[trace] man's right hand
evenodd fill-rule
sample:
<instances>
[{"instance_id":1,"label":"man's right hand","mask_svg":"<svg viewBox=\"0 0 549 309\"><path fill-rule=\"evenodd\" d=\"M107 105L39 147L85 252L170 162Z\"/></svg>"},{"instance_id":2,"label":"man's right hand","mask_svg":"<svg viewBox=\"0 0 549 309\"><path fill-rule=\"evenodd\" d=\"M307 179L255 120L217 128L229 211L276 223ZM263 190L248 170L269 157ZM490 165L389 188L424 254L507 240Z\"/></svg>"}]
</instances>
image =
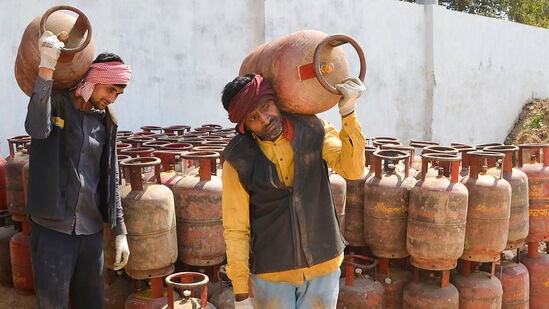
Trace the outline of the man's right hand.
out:
<instances>
[{"instance_id":1,"label":"man's right hand","mask_svg":"<svg viewBox=\"0 0 549 309\"><path fill-rule=\"evenodd\" d=\"M58 60L60 56L61 50L64 46L64 43L59 40L51 31L45 31L39 39L38 44L40 55L40 61L39 68L48 68L54 71Z\"/></svg>"},{"instance_id":2,"label":"man's right hand","mask_svg":"<svg viewBox=\"0 0 549 309\"><path fill-rule=\"evenodd\" d=\"M235 309L252 309L254 308L253 303L253 299L249 297L241 301L235 301L234 306Z\"/></svg>"}]
</instances>

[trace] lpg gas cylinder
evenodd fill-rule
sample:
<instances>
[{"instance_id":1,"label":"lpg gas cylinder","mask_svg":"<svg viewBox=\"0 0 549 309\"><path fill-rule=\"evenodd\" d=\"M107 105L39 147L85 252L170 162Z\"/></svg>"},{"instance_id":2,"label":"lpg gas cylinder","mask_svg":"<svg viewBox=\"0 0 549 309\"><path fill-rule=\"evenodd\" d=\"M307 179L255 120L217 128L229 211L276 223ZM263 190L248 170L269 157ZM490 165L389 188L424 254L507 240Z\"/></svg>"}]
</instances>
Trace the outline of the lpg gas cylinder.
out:
<instances>
[{"instance_id":1,"label":"lpg gas cylinder","mask_svg":"<svg viewBox=\"0 0 549 309\"><path fill-rule=\"evenodd\" d=\"M65 5L50 7L45 13L32 20L25 30L21 39L15 63L15 76L19 86L26 95L31 96L34 88L34 84L38 75L40 56L38 41L41 35L46 31L50 31L65 43L53 75L53 89L65 89L73 87L81 80L88 70L94 58L95 48L92 37L92 29L87 17L79 9ZM65 11L76 13L77 17L67 13Z\"/></svg>"},{"instance_id":2,"label":"lpg gas cylinder","mask_svg":"<svg viewBox=\"0 0 549 309\"><path fill-rule=\"evenodd\" d=\"M184 153L180 156L186 160L199 160L199 171L197 175L188 174L175 184L174 191L175 209L176 213L179 257L182 263L194 266L210 266L222 263L225 258L225 244L223 236L222 211L221 203L222 189L221 178L211 173L212 160L219 158L219 153L210 151L194 151Z\"/></svg>"},{"instance_id":3,"label":"lpg gas cylinder","mask_svg":"<svg viewBox=\"0 0 549 309\"><path fill-rule=\"evenodd\" d=\"M240 68L240 76L249 73L258 73L271 82L272 86L280 98L281 110L303 114L315 114L323 112L336 105L341 96L334 86L349 77L349 66L344 49L340 45L347 43L351 44L357 52L360 60L360 69L359 78L363 81L366 71L366 64L362 50L356 41L347 35L342 34L328 35L322 32L314 30L302 30L275 39L270 42L261 44L251 51L244 60Z\"/></svg>"},{"instance_id":4,"label":"lpg gas cylinder","mask_svg":"<svg viewBox=\"0 0 549 309\"><path fill-rule=\"evenodd\" d=\"M171 125L173 126L164 127L163 130L166 134L170 135L172 134L176 136L183 135L184 135L185 132L189 132L191 128L191 126L187 125Z\"/></svg>"},{"instance_id":5,"label":"lpg gas cylinder","mask_svg":"<svg viewBox=\"0 0 549 309\"><path fill-rule=\"evenodd\" d=\"M174 264L177 259L177 244L176 225L173 192L166 186L161 184L159 172L160 159L153 157L126 158L120 162L121 167L126 170L124 174L128 185L120 187L120 194L124 213L124 217L128 233L127 234L128 244L131 249L131 254L125 268L126 274L135 279L157 278L168 275L174 271ZM142 170L147 167L155 167L156 183L147 182L143 179Z\"/></svg>"},{"instance_id":6,"label":"lpg gas cylinder","mask_svg":"<svg viewBox=\"0 0 549 309\"><path fill-rule=\"evenodd\" d=\"M32 266L30 248L30 222L23 222L23 231L14 234L10 240L10 251L13 285L16 293L20 295L34 295L34 287Z\"/></svg>"},{"instance_id":7,"label":"lpg gas cylinder","mask_svg":"<svg viewBox=\"0 0 549 309\"><path fill-rule=\"evenodd\" d=\"M431 146L436 146L440 144L437 142L431 141L417 140L411 139L409 143L409 146L414 147L414 155L412 158L412 163L410 168L414 170L415 172L414 174L420 171L421 169L422 161L421 156L422 150L424 147Z\"/></svg>"},{"instance_id":8,"label":"lpg gas cylinder","mask_svg":"<svg viewBox=\"0 0 549 309\"><path fill-rule=\"evenodd\" d=\"M367 179L373 176L373 170L370 169L373 153L376 149L376 147L369 145L365 145L365 166L363 174L359 179L353 180L346 179L346 194L345 215L344 236L350 246L357 247L362 247L367 245L364 235L364 185Z\"/></svg>"},{"instance_id":9,"label":"lpg gas cylinder","mask_svg":"<svg viewBox=\"0 0 549 309\"><path fill-rule=\"evenodd\" d=\"M347 185L345 179L341 176L336 173L331 169L329 175L329 180L335 209L339 223L340 231L343 235L345 226L345 207L347 191Z\"/></svg>"},{"instance_id":10,"label":"lpg gas cylinder","mask_svg":"<svg viewBox=\"0 0 549 309\"><path fill-rule=\"evenodd\" d=\"M13 282L11 262L10 251L10 243L11 239L18 231L13 224L0 227L0 285L8 286L12 286Z\"/></svg>"},{"instance_id":11,"label":"lpg gas cylinder","mask_svg":"<svg viewBox=\"0 0 549 309\"><path fill-rule=\"evenodd\" d=\"M346 255L343 262L345 269L345 277L340 280L340 286L336 309L343 309L378 308L382 308L384 295L383 290L383 285L375 280L375 274L370 276L367 272L376 268L377 264L377 259L365 256L357 255Z\"/></svg>"},{"instance_id":12,"label":"lpg gas cylinder","mask_svg":"<svg viewBox=\"0 0 549 309\"><path fill-rule=\"evenodd\" d=\"M381 149L375 152L372 166L375 172L374 177L370 177L364 184L364 236L368 245L376 257L385 258L403 258L409 255L406 249L406 236L409 196L410 189L414 186L416 180L409 176L410 154L402 151ZM395 166L402 160L406 161L403 173L396 171Z\"/></svg>"},{"instance_id":13,"label":"lpg gas cylinder","mask_svg":"<svg viewBox=\"0 0 549 309\"><path fill-rule=\"evenodd\" d=\"M502 161L502 164L497 167L489 168L486 173L497 176L503 175L503 178L508 181L511 186L511 206L509 224L509 229L506 248L507 250L520 248L525 244L525 240L528 234L529 228L529 202L528 191L529 193L528 177L523 171L517 168L513 167L513 160L518 151L519 147L512 145L499 145L495 146L486 146L483 150L489 152L502 152L505 156Z\"/></svg>"},{"instance_id":14,"label":"lpg gas cylinder","mask_svg":"<svg viewBox=\"0 0 549 309\"><path fill-rule=\"evenodd\" d=\"M502 299L503 289L500 280L496 277L484 271L475 270L471 272L458 272L453 274L451 278L452 284L458 289L459 295L459 308L468 309L498 309L502 308Z\"/></svg>"},{"instance_id":15,"label":"lpg gas cylinder","mask_svg":"<svg viewBox=\"0 0 549 309\"><path fill-rule=\"evenodd\" d=\"M469 175L463 178L462 182L467 188L469 192L466 229L464 249L461 259L479 262L492 262L497 261L504 250L506 246L509 227L509 222L511 202L511 186L508 181L502 178L501 175L495 176L487 174L486 159L502 159L504 154L494 152L472 151L467 153L471 160Z\"/></svg>"},{"instance_id":16,"label":"lpg gas cylinder","mask_svg":"<svg viewBox=\"0 0 549 309\"><path fill-rule=\"evenodd\" d=\"M165 282L168 288L168 304L161 308L166 309L168 308L173 309L197 309L201 308L210 309L216 309L207 299L208 292L207 291L207 286L209 279L207 275L195 272L178 272L170 275L166 277ZM181 291L182 297L178 300L174 300L174 289L176 288ZM199 298L192 296L192 290L196 288L200 288L200 293Z\"/></svg>"},{"instance_id":17,"label":"lpg gas cylinder","mask_svg":"<svg viewBox=\"0 0 549 309\"><path fill-rule=\"evenodd\" d=\"M547 308L549 301L549 255L543 253L539 253L538 248L538 243L530 243L529 241L527 254L525 253L518 254L518 261L526 266L529 273L529 285L530 291L529 308L538 309Z\"/></svg>"},{"instance_id":18,"label":"lpg gas cylinder","mask_svg":"<svg viewBox=\"0 0 549 309\"><path fill-rule=\"evenodd\" d=\"M434 272L422 275L418 275L418 269L415 269L414 279L407 284L406 284L403 290L403 304L402 308L409 309L456 309L460 308L459 297L459 293L456 287L445 278L449 275L449 270L443 271L441 276L440 272Z\"/></svg>"},{"instance_id":19,"label":"lpg gas cylinder","mask_svg":"<svg viewBox=\"0 0 549 309\"><path fill-rule=\"evenodd\" d=\"M23 180L23 167L29 162L29 157L27 149L27 145L30 141L30 137L25 135L8 138L10 150L10 154L6 159L6 163L5 167L6 171L7 193L7 208L11 215L14 221L23 222L28 220L27 218Z\"/></svg>"},{"instance_id":20,"label":"lpg gas cylinder","mask_svg":"<svg viewBox=\"0 0 549 309\"><path fill-rule=\"evenodd\" d=\"M529 199L529 232L525 242L532 242L545 241L549 240L549 144L519 144L518 163L520 168L528 177ZM529 162L525 163L523 159L525 149L528 150L530 158Z\"/></svg>"},{"instance_id":21,"label":"lpg gas cylinder","mask_svg":"<svg viewBox=\"0 0 549 309\"><path fill-rule=\"evenodd\" d=\"M511 260L504 259L503 254L502 257L495 267L495 276L499 278L503 289L502 302L502 309L528 309L529 307L530 279L528 270L524 264Z\"/></svg>"},{"instance_id":22,"label":"lpg gas cylinder","mask_svg":"<svg viewBox=\"0 0 549 309\"><path fill-rule=\"evenodd\" d=\"M126 275L125 273L119 274L111 270L107 270L109 271L105 271L104 295L105 303L105 309L117 309L124 308L124 305L128 297L132 291L132 285L131 278Z\"/></svg>"},{"instance_id":23,"label":"lpg gas cylinder","mask_svg":"<svg viewBox=\"0 0 549 309\"><path fill-rule=\"evenodd\" d=\"M219 269L219 280L218 285L220 286L211 293L210 302L218 309L234 309L235 296L234 295L234 290L232 286L232 283L225 270L225 265L221 265Z\"/></svg>"},{"instance_id":24,"label":"lpg gas cylinder","mask_svg":"<svg viewBox=\"0 0 549 309\"><path fill-rule=\"evenodd\" d=\"M465 176L469 175L470 165L470 159L468 155L469 152L474 151L477 149L473 146L464 144L453 143L452 142L451 147L455 148L461 156L461 165L460 174L461 178L465 177Z\"/></svg>"},{"instance_id":25,"label":"lpg gas cylinder","mask_svg":"<svg viewBox=\"0 0 549 309\"><path fill-rule=\"evenodd\" d=\"M383 309L400 309L403 305L403 289L412 279L412 274L408 269L408 258L395 259L379 258L377 274L376 279L384 286L384 300Z\"/></svg>"},{"instance_id":26,"label":"lpg gas cylinder","mask_svg":"<svg viewBox=\"0 0 549 309\"><path fill-rule=\"evenodd\" d=\"M411 190L409 203L406 241L406 247L410 255L411 264L422 269L445 270L456 268L458 258L463 254L468 201L468 191L464 184L458 182L460 157L456 155L433 153L422 154L422 163L421 178ZM426 177L429 161L435 162L442 161L450 164L450 177L446 177L440 169L437 176Z\"/></svg>"},{"instance_id":27,"label":"lpg gas cylinder","mask_svg":"<svg viewBox=\"0 0 549 309\"><path fill-rule=\"evenodd\" d=\"M170 188L172 191L176 183L183 177L181 163L182 165L181 155L183 151L171 150L166 150L162 149L160 150L155 150L153 154L156 157L160 158L162 167L160 172L161 182L163 184Z\"/></svg>"},{"instance_id":28,"label":"lpg gas cylinder","mask_svg":"<svg viewBox=\"0 0 549 309\"><path fill-rule=\"evenodd\" d=\"M448 146L434 145L431 145L423 147L421 154L432 153L437 153L443 156L447 156L451 157L458 154L458 150L454 147ZM426 172L426 177L430 177L432 176L436 177L440 171L447 177L449 177L449 167L450 163L445 161L434 161L430 162L430 166L427 167ZM420 179L422 177L421 173L423 168L423 163L421 169L415 175L416 179Z\"/></svg>"},{"instance_id":29,"label":"lpg gas cylinder","mask_svg":"<svg viewBox=\"0 0 549 309\"><path fill-rule=\"evenodd\" d=\"M7 198L7 186L6 173L6 169L5 167L7 162L4 158L0 156L0 210L8 209L7 208L7 203L8 205Z\"/></svg>"}]
</instances>

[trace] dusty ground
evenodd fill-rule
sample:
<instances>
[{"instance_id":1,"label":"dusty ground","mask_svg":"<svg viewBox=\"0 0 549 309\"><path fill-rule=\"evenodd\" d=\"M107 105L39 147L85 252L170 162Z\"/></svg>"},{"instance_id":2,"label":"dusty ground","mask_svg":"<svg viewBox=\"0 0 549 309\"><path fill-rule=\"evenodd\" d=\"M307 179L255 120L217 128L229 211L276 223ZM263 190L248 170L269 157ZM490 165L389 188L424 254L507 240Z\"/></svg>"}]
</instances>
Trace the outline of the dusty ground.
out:
<instances>
[{"instance_id":1,"label":"dusty ground","mask_svg":"<svg viewBox=\"0 0 549 309\"><path fill-rule=\"evenodd\" d=\"M0 308L4 308L6 309L10 308L19 309L34 309L35 300L34 296L26 296L18 295L13 287L9 287L4 285L0 285Z\"/></svg>"}]
</instances>

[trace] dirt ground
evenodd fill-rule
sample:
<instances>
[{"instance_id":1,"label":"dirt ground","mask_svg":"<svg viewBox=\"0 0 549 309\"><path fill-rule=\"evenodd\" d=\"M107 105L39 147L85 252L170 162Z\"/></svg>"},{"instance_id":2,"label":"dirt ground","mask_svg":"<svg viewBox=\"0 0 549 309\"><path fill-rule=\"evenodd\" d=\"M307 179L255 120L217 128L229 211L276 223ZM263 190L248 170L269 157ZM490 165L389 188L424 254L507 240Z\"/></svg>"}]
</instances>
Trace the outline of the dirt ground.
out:
<instances>
[{"instance_id":1,"label":"dirt ground","mask_svg":"<svg viewBox=\"0 0 549 309\"><path fill-rule=\"evenodd\" d=\"M14 288L3 285L0 285L0 308L6 309L11 308L16 309L33 309L35 304L35 297L31 295L32 296L23 296L16 293Z\"/></svg>"}]
</instances>

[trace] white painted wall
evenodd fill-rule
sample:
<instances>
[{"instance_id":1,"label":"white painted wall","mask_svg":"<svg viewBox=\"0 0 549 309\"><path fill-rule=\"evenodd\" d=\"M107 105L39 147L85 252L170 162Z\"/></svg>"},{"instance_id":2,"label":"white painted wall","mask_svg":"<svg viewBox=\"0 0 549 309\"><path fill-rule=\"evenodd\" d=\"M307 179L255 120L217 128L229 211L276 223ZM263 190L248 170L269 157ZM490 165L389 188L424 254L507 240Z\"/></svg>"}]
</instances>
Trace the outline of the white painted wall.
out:
<instances>
[{"instance_id":1,"label":"white painted wall","mask_svg":"<svg viewBox=\"0 0 549 309\"><path fill-rule=\"evenodd\" d=\"M134 69L131 84L115 104L120 120L120 129L138 131L140 126L186 124L195 127L205 123L215 123L232 127L220 102L220 93L224 85L237 75L242 60L257 45L292 32L307 29L316 29L328 34L345 33L361 44L367 59L366 93L360 100L357 110L366 136L395 136L406 142L410 139L431 139L444 144L455 142L474 144L503 141L523 104L534 98L549 97L549 59L545 54L549 47L549 30L450 11L436 5L422 5L392 0L324 0L304 1L282 0L242 0L220 1L208 0L108 1L68 0L62 3L52 0L0 1L0 22L4 35L0 43L0 89L3 111L0 117L0 154L7 155L7 137L25 134L23 126L28 98L19 88L14 78L13 69L21 36L28 23L54 5L67 4L78 8L86 14L93 27L96 52L111 51L118 53ZM357 56L350 48L348 56L353 76L358 74ZM339 126L341 120L334 109L320 115Z\"/></svg>"}]
</instances>

